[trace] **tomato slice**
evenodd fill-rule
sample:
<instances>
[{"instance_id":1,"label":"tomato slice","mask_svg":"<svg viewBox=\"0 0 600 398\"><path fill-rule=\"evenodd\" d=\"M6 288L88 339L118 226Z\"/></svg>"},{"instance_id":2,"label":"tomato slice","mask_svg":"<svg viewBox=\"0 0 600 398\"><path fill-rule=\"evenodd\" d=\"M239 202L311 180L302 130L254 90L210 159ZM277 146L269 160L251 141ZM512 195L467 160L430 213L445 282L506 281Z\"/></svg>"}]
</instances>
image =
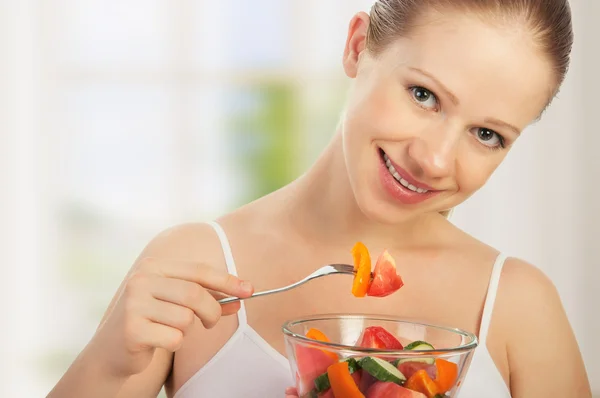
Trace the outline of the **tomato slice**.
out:
<instances>
[{"instance_id":1,"label":"tomato slice","mask_svg":"<svg viewBox=\"0 0 600 398\"><path fill-rule=\"evenodd\" d=\"M373 279L367 291L367 296L382 297L390 295L402 287L404 283L401 277L397 273L395 261L388 251L384 250L377 260L375 268L373 272Z\"/></svg>"},{"instance_id":2,"label":"tomato slice","mask_svg":"<svg viewBox=\"0 0 600 398\"><path fill-rule=\"evenodd\" d=\"M316 328L312 328L307 332L306 337L307 337L311 339L323 342L330 342L329 338L322 332ZM333 359L337 361L339 357L335 353L330 351L322 350L324 353Z\"/></svg>"},{"instance_id":3,"label":"tomato slice","mask_svg":"<svg viewBox=\"0 0 600 398\"><path fill-rule=\"evenodd\" d=\"M308 392L314 388L314 383L315 379L325 372L329 366L340 361L336 358L332 358L323 351L319 349L302 345L297 345L295 350L296 352L296 361L298 373L296 379L296 386L300 395L302 395Z\"/></svg>"},{"instance_id":4,"label":"tomato slice","mask_svg":"<svg viewBox=\"0 0 600 398\"><path fill-rule=\"evenodd\" d=\"M402 350L403 348L402 344L390 333L382 327L378 326L372 326L366 328L363 333L362 337L358 344L358 346L365 348L383 349L394 350Z\"/></svg>"},{"instance_id":5,"label":"tomato slice","mask_svg":"<svg viewBox=\"0 0 600 398\"><path fill-rule=\"evenodd\" d=\"M360 242L357 242L352 249L352 253L354 260L354 270L355 274L352 287L352 294L356 297L362 297L366 296L371 282L371 259L368 250L364 244Z\"/></svg>"}]
</instances>

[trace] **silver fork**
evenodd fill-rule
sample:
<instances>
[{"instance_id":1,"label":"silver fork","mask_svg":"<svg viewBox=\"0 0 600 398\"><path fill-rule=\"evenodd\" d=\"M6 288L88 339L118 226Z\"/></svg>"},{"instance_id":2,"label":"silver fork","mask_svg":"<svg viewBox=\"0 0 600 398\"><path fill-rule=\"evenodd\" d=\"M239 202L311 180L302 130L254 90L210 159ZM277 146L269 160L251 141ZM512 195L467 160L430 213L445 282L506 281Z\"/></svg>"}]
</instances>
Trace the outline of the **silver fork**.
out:
<instances>
[{"instance_id":1,"label":"silver fork","mask_svg":"<svg viewBox=\"0 0 600 398\"><path fill-rule=\"evenodd\" d=\"M354 275L354 268L352 265L342 264L329 264L318 269L303 279L292 284L279 288L257 292L246 299L262 296L283 292L297 287L311 280L329 275L338 274L345 274ZM225 304L242 300L245 300L237 297L229 297L218 300L218 303Z\"/></svg>"}]
</instances>

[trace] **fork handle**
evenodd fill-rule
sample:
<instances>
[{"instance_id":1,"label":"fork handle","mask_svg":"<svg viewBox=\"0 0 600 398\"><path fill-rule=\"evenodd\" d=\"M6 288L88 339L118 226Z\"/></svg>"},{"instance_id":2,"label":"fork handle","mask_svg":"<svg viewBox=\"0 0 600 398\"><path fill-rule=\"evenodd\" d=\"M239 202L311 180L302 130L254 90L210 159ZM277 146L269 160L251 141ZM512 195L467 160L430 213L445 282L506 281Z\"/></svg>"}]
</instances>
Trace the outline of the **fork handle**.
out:
<instances>
[{"instance_id":1,"label":"fork handle","mask_svg":"<svg viewBox=\"0 0 600 398\"><path fill-rule=\"evenodd\" d=\"M299 286L311 280L329 275L338 274L348 274L353 275L354 273L352 266L342 264L337 266L333 265L329 265L321 268L304 278L292 284L282 287L263 291L255 293L251 296L245 299L237 297L228 297L217 300L221 304L225 304L248 299L251 298L273 294L283 292ZM341 269L338 267L350 267L347 269Z\"/></svg>"},{"instance_id":2,"label":"fork handle","mask_svg":"<svg viewBox=\"0 0 600 398\"><path fill-rule=\"evenodd\" d=\"M290 290L303 284L311 280L326 275L318 275L312 274L307 277L301 280L289 285L283 287L267 290L262 291L254 293L253 295L245 299L237 297L229 297L218 300L219 304L225 304L238 301L245 300L252 298L268 295L282 292Z\"/></svg>"},{"instance_id":3,"label":"fork handle","mask_svg":"<svg viewBox=\"0 0 600 398\"><path fill-rule=\"evenodd\" d=\"M283 288L267 290L255 293L249 297L245 298L245 299L237 297L228 297L218 300L218 303L222 304L226 304L257 297L262 296L268 295L281 292L289 289L290 288L286 287L284 288Z\"/></svg>"}]
</instances>

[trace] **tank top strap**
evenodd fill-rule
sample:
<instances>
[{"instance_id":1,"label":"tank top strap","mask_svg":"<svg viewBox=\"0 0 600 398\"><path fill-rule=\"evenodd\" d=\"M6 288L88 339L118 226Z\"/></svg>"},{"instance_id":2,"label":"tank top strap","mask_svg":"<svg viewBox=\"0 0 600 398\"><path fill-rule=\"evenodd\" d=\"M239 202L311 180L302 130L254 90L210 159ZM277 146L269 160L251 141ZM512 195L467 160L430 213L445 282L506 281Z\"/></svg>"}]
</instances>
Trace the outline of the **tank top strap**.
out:
<instances>
[{"instance_id":1,"label":"tank top strap","mask_svg":"<svg viewBox=\"0 0 600 398\"><path fill-rule=\"evenodd\" d=\"M224 230L220 224L215 221L210 221L206 223L211 226L215 231L219 239L224 257L228 273L235 276L238 276L237 270L230 243L226 234ZM240 309L237 314L239 325L240 328L246 324L247 320L244 302L240 300Z\"/></svg>"},{"instance_id":2,"label":"tank top strap","mask_svg":"<svg viewBox=\"0 0 600 398\"><path fill-rule=\"evenodd\" d=\"M507 256L502 253L500 253L497 257L493 266L490 278L483 310L479 331L479 345L485 347L488 332L491 321L494 306L502 270Z\"/></svg>"}]
</instances>

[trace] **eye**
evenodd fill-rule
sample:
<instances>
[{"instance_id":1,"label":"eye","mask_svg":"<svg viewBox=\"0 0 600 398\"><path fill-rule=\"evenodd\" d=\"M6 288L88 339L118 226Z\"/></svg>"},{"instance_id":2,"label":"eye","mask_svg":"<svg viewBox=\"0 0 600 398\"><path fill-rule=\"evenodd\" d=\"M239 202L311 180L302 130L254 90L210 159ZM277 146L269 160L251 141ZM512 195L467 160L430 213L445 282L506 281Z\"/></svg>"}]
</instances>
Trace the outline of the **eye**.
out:
<instances>
[{"instance_id":1,"label":"eye","mask_svg":"<svg viewBox=\"0 0 600 398\"><path fill-rule=\"evenodd\" d=\"M505 141L503 137L494 131L486 128L477 128L475 131L476 137L482 144L492 149L497 149L505 147Z\"/></svg>"},{"instance_id":2,"label":"eye","mask_svg":"<svg viewBox=\"0 0 600 398\"><path fill-rule=\"evenodd\" d=\"M434 93L427 89L423 87L418 86L410 87L410 91L414 101L420 106L426 109L433 110L438 110L438 102L437 98Z\"/></svg>"}]
</instances>

